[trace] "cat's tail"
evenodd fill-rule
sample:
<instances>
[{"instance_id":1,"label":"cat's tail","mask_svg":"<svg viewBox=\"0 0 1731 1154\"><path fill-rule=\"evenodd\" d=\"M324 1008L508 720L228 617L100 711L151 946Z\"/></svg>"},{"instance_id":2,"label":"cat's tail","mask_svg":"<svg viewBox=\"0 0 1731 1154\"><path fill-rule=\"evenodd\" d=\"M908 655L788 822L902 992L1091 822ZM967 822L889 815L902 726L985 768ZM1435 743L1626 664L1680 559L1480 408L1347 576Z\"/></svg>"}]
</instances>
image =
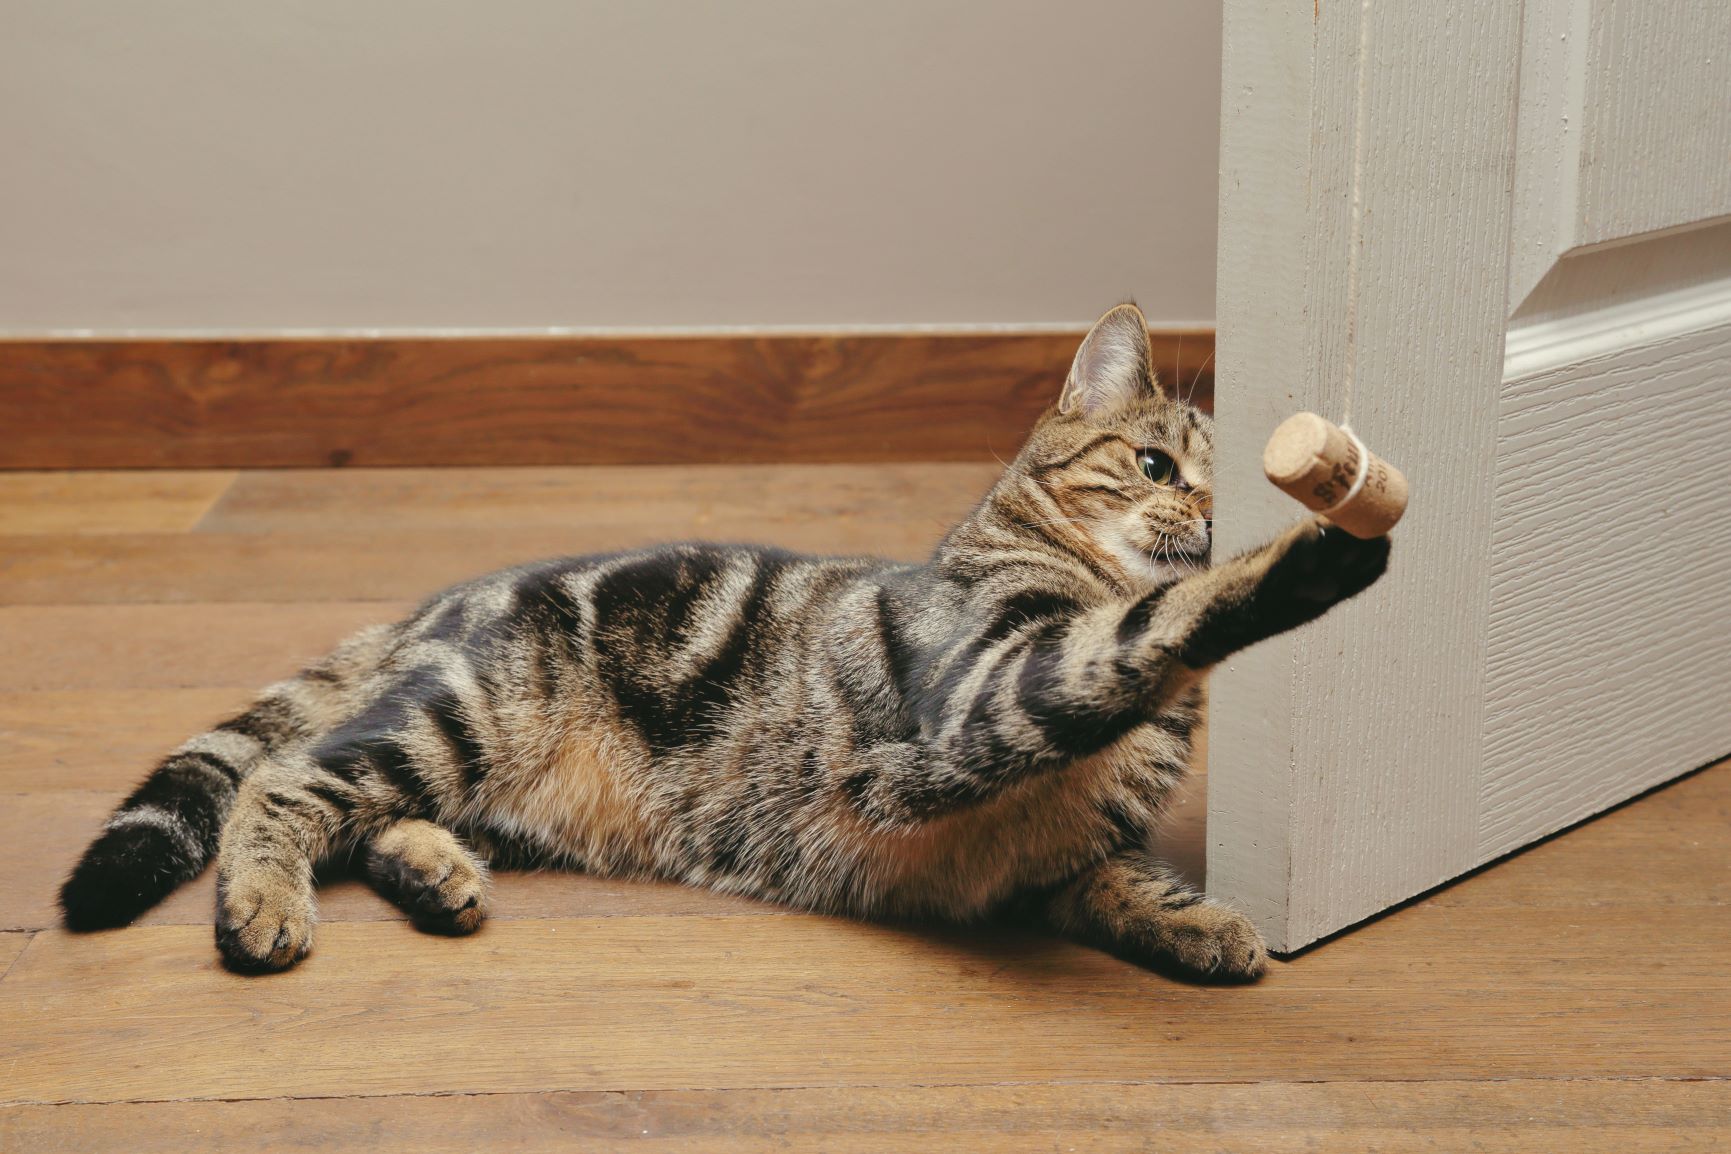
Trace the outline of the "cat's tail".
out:
<instances>
[{"instance_id":1,"label":"cat's tail","mask_svg":"<svg viewBox=\"0 0 1731 1154\"><path fill-rule=\"evenodd\" d=\"M221 831L241 783L274 749L315 738L344 713L343 701L364 669L375 664L385 629L370 630L348 641L327 659L293 679L268 688L247 710L186 742L161 761L140 786L118 806L63 885L59 897L66 927L83 931L126 925L163 899L178 886L197 876L217 852Z\"/></svg>"}]
</instances>

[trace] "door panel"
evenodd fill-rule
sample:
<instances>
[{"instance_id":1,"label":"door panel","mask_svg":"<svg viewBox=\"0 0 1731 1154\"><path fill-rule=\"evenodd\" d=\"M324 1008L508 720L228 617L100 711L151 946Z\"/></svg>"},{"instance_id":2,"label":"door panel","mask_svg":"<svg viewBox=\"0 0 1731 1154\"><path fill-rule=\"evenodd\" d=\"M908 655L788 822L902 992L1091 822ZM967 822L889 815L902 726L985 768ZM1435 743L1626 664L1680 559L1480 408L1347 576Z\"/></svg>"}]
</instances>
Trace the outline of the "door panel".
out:
<instances>
[{"instance_id":1,"label":"door panel","mask_svg":"<svg viewBox=\"0 0 1731 1154\"><path fill-rule=\"evenodd\" d=\"M1529 0L1524 10L1517 114L1514 214L1511 238L1509 306L1512 314L1565 255L1666 231L1696 228L1731 215L1731 27L1724 5L1710 0Z\"/></svg>"},{"instance_id":2,"label":"door panel","mask_svg":"<svg viewBox=\"0 0 1731 1154\"><path fill-rule=\"evenodd\" d=\"M1567 122L1552 128L1562 134L1579 124L1579 179L1575 210L1575 246L1600 245L1655 231L1686 226L1731 213L1731 98L1726 79L1731 73L1731 23L1723 0L1594 0L1584 5L1565 0L1547 0L1537 7L1571 9L1587 19L1585 74L1571 89L1581 97Z\"/></svg>"},{"instance_id":3,"label":"door panel","mask_svg":"<svg viewBox=\"0 0 1731 1154\"><path fill-rule=\"evenodd\" d=\"M1231 0L1226 4L1219 319L1217 522L1223 551L1252 545L1300 513L1260 476L1260 446L1279 419L1302 407L1351 422L1368 443L1409 472L1414 493L1387 579L1318 624L1237 655L1212 678L1209 889L1251 911L1277 949L1294 949L1731 749L1731 712L1719 705L1731 684L1731 503L1713 493L1731 458L1731 226L1707 227L1731 209L1731 5L1681 0L1531 0L1525 5L1300 4Z\"/></svg>"},{"instance_id":4,"label":"door panel","mask_svg":"<svg viewBox=\"0 0 1731 1154\"><path fill-rule=\"evenodd\" d=\"M1716 286L1576 320L1572 341L1552 335L1550 367L1529 356L1521 374L1505 380L1500 406L1486 669L1484 773L1480 803L1478 861L1489 860L1731 750L1726 718L1731 685L1731 495L1718 480L1731 474L1731 288Z\"/></svg>"}]
</instances>

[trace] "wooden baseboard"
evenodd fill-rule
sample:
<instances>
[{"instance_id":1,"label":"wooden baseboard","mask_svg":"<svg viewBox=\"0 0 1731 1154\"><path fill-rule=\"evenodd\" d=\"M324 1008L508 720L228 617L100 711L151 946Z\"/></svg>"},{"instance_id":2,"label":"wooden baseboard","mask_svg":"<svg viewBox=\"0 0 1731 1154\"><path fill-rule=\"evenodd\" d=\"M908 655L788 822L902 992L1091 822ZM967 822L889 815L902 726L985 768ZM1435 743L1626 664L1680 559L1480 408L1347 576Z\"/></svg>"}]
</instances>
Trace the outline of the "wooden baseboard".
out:
<instances>
[{"instance_id":1,"label":"wooden baseboard","mask_svg":"<svg viewBox=\"0 0 1731 1154\"><path fill-rule=\"evenodd\" d=\"M949 334L276 339L0 340L0 468L283 467L974 460L1012 454L1036 416L1056 398L1082 330ZM1205 408L1212 403L1213 331L1154 334L1156 362Z\"/></svg>"}]
</instances>

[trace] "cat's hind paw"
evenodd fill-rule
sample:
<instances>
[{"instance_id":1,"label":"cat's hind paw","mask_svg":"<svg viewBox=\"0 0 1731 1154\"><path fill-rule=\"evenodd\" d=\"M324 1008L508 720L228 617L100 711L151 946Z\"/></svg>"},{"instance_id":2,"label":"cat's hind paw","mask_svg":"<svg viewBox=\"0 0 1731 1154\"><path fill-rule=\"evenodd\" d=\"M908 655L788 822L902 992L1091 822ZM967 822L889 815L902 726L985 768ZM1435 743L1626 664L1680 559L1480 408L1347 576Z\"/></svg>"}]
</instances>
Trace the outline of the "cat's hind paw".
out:
<instances>
[{"instance_id":1,"label":"cat's hind paw","mask_svg":"<svg viewBox=\"0 0 1731 1154\"><path fill-rule=\"evenodd\" d=\"M255 973L286 969L304 958L311 948L315 919L315 897L309 883L272 867L249 866L225 870L218 878L216 941L225 963L236 972Z\"/></svg>"},{"instance_id":2,"label":"cat's hind paw","mask_svg":"<svg viewBox=\"0 0 1731 1154\"><path fill-rule=\"evenodd\" d=\"M485 868L451 832L427 820L401 820L374 837L367 846L367 873L375 886L410 915L416 926L428 932L461 935L477 931L485 918L486 878Z\"/></svg>"}]
</instances>

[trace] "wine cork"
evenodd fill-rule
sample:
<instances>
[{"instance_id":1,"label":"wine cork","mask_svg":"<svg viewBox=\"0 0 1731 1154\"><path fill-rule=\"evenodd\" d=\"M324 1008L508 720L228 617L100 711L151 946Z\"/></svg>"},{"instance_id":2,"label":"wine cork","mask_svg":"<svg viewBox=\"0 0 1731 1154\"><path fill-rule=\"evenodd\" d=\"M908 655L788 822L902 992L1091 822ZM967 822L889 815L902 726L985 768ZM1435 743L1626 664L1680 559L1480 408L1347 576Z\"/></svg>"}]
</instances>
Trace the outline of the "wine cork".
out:
<instances>
[{"instance_id":1,"label":"wine cork","mask_svg":"<svg viewBox=\"0 0 1731 1154\"><path fill-rule=\"evenodd\" d=\"M1400 520L1408 501L1408 482L1402 473L1366 449L1361 463L1362 444L1336 425L1313 413L1301 412L1282 422L1268 440L1263 457L1265 474L1276 486L1354 536L1365 539L1384 535Z\"/></svg>"}]
</instances>

